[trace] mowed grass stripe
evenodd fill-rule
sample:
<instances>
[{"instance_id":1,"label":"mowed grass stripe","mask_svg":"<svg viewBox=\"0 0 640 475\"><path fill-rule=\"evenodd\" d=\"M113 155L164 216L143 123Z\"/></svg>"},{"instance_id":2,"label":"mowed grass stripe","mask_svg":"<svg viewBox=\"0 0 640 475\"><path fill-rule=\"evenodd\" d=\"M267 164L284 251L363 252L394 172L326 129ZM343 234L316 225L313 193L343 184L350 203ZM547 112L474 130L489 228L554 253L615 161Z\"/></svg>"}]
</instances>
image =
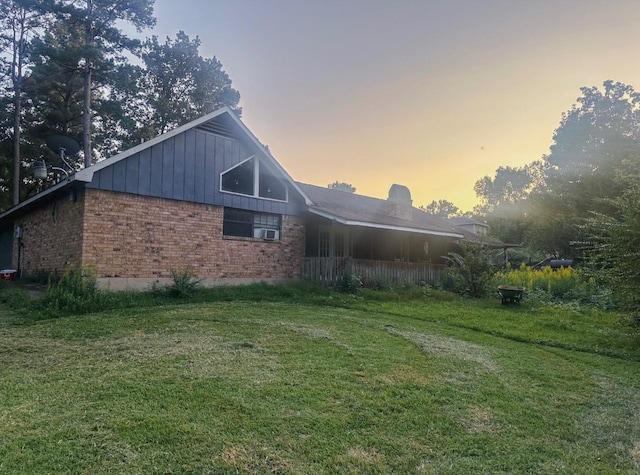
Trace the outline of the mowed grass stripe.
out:
<instances>
[{"instance_id":1,"label":"mowed grass stripe","mask_svg":"<svg viewBox=\"0 0 640 475\"><path fill-rule=\"evenodd\" d=\"M0 472L13 473L457 473L634 473L638 466L640 396L637 363L520 343L452 325L433 307L428 320L401 316L414 311L397 303L392 314L353 309L270 303L218 303L142 309L64 318L29 325L1 327L0 338Z\"/></svg>"}]
</instances>

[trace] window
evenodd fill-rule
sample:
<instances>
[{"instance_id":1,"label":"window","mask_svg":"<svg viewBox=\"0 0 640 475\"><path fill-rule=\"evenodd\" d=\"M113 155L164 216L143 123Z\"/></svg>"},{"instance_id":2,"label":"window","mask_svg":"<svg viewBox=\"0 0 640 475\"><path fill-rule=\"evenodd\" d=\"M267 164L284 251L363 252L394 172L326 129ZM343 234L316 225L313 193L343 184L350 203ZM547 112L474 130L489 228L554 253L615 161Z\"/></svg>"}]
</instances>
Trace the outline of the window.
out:
<instances>
[{"instance_id":1,"label":"window","mask_svg":"<svg viewBox=\"0 0 640 475\"><path fill-rule=\"evenodd\" d=\"M281 219L280 215L253 212L253 211L230 208L224 208L223 227L223 235L228 236L251 237L273 240L280 239Z\"/></svg>"},{"instance_id":2,"label":"window","mask_svg":"<svg viewBox=\"0 0 640 475\"><path fill-rule=\"evenodd\" d=\"M287 197L285 185L275 176L266 170L265 166L260 167L259 180L259 196L262 198L268 198L282 201L286 201Z\"/></svg>"},{"instance_id":3,"label":"window","mask_svg":"<svg viewBox=\"0 0 640 475\"><path fill-rule=\"evenodd\" d=\"M340 233L336 233L334 236L334 253L335 257L344 257L345 255L345 243L344 234Z\"/></svg>"},{"instance_id":4,"label":"window","mask_svg":"<svg viewBox=\"0 0 640 475\"><path fill-rule=\"evenodd\" d=\"M245 195L254 195L254 160L253 158L246 161L222 174L222 190Z\"/></svg>"},{"instance_id":5,"label":"window","mask_svg":"<svg viewBox=\"0 0 640 475\"><path fill-rule=\"evenodd\" d=\"M281 201L287 201L287 189L283 180L270 170L267 164L262 162L255 157L251 157L238 165L226 171L221 174L221 191Z\"/></svg>"},{"instance_id":6,"label":"window","mask_svg":"<svg viewBox=\"0 0 640 475\"><path fill-rule=\"evenodd\" d=\"M319 236L319 257L330 257L330 233L327 231L320 231Z\"/></svg>"}]
</instances>

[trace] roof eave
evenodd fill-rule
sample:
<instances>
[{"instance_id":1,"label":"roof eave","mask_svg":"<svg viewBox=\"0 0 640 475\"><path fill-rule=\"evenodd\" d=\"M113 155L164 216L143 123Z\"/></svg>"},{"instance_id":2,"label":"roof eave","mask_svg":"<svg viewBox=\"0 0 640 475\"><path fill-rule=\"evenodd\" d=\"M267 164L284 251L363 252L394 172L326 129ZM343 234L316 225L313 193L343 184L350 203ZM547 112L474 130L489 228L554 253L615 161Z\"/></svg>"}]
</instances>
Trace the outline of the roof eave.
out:
<instances>
[{"instance_id":1,"label":"roof eave","mask_svg":"<svg viewBox=\"0 0 640 475\"><path fill-rule=\"evenodd\" d=\"M76 173L62 181L39 193L25 200L9 209L1 214L0 215L0 222L12 215L17 214L22 210L46 198L50 195L60 190L70 186L75 182L85 183L92 181L87 179L84 177L78 177L78 173Z\"/></svg>"},{"instance_id":2,"label":"roof eave","mask_svg":"<svg viewBox=\"0 0 640 475\"><path fill-rule=\"evenodd\" d=\"M364 221L351 220L320 210L312 208L308 208L310 212L317 215L348 226L355 226L368 227L372 228L389 230L409 232L420 234L456 238L457 239L463 239L463 235L455 233L442 231L431 230L406 226L388 225Z\"/></svg>"}]
</instances>

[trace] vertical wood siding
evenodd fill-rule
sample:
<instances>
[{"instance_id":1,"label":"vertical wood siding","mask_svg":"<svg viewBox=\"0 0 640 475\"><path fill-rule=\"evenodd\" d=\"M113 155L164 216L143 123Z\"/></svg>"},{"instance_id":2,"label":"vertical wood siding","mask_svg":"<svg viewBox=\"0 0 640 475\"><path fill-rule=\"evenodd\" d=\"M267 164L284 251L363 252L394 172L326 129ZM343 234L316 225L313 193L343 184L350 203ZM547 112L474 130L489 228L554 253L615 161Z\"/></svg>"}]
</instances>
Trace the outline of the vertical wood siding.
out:
<instances>
[{"instance_id":1,"label":"vertical wood siding","mask_svg":"<svg viewBox=\"0 0 640 475\"><path fill-rule=\"evenodd\" d=\"M109 191L124 192L137 195L157 197L197 203L210 204L281 214L300 214L303 210L302 202L293 189L289 189L289 203L281 202L219 192L220 182L220 174L251 156L254 152L240 141L201 130L191 129L117 162L96 172L89 187Z\"/></svg>"}]
</instances>

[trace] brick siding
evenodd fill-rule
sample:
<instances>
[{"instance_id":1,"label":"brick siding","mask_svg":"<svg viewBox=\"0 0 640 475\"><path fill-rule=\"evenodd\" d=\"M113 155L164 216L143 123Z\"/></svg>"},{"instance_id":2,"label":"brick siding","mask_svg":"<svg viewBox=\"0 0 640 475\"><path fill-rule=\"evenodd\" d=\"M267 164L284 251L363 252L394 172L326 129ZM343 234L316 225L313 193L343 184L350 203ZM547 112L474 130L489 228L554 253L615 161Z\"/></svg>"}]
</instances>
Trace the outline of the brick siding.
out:
<instances>
[{"instance_id":1,"label":"brick siding","mask_svg":"<svg viewBox=\"0 0 640 475\"><path fill-rule=\"evenodd\" d=\"M296 279L300 277L301 260L304 255L304 226L301 218L290 216L282 216L281 239L276 241L265 241L259 239L222 236L223 216L223 207L98 190L86 189L82 256L83 264L95 265L99 278L134 278L157 279L170 277L172 270L180 272L190 268L199 278L216 279Z\"/></svg>"},{"instance_id":2,"label":"brick siding","mask_svg":"<svg viewBox=\"0 0 640 475\"><path fill-rule=\"evenodd\" d=\"M23 228L21 256L21 267L24 275L29 276L60 274L70 265L80 263L82 254L82 220L84 204L83 194L71 193L62 197L55 198L49 203L30 213L15 223ZM18 240L14 239L13 256L13 261L17 266L18 258Z\"/></svg>"}]
</instances>

